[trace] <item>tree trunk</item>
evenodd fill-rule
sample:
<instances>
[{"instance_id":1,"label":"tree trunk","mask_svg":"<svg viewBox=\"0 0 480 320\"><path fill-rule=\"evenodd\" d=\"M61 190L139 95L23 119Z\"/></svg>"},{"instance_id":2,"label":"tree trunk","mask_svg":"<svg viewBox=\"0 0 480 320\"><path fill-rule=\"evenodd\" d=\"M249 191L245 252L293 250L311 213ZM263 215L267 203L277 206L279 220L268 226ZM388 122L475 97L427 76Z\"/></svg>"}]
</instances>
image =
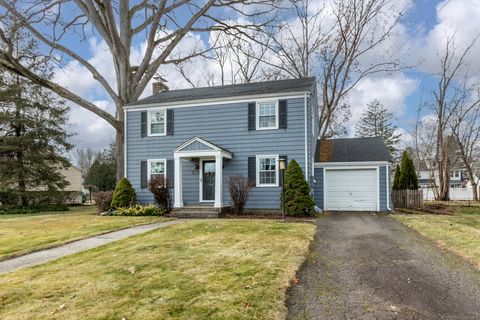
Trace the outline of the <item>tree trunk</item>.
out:
<instances>
[{"instance_id":1,"label":"tree trunk","mask_svg":"<svg viewBox=\"0 0 480 320\"><path fill-rule=\"evenodd\" d=\"M477 202L479 201L478 192L478 184L472 180L470 181L472 181L471 186L472 184L473 200L473 201Z\"/></svg>"}]
</instances>

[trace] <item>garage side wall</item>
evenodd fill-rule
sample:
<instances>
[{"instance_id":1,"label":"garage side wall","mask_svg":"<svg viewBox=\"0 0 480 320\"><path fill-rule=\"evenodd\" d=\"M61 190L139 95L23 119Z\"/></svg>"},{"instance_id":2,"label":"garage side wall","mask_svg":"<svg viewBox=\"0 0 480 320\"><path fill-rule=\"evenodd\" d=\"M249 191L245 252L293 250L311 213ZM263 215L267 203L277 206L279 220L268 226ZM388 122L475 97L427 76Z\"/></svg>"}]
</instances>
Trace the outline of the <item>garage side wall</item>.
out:
<instances>
[{"instance_id":1,"label":"garage side wall","mask_svg":"<svg viewBox=\"0 0 480 320\"><path fill-rule=\"evenodd\" d=\"M379 187L380 207L380 211L386 211L388 210L387 197L387 189L386 170L386 166L380 166L379 169Z\"/></svg>"},{"instance_id":2,"label":"garage side wall","mask_svg":"<svg viewBox=\"0 0 480 320\"><path fill-rule=\"evenodd\" d=\"M324 201L323 197L324 197L323 176L323 168L315 168L314 172L314 176L315 182L313 188L314 199L316 203L316 204L320 209L324 210Z\"/></svg>"}]
</instances>

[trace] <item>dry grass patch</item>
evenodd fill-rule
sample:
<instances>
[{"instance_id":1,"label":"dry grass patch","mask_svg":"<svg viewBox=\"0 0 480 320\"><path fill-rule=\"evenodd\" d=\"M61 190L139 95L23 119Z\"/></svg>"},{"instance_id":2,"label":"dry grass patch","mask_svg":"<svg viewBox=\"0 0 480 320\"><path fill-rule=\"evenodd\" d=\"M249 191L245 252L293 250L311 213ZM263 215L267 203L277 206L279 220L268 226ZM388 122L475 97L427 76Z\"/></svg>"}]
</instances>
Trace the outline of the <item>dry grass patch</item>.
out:
<instances>
[{"instance_id":1,"label":"dry grass patch","mask_svg":"<svg viewBox=\"0 0 480 320\"><path fill-rule=\"evenodd\" d=\"M395 218L427 237L433 240L441 246L465 258L470 261L480 269L480 207L462 207L457 209L457 214L452 216L440 215L394 215Z\"/></svg>"},{"instance_id":2,"label":"dry grass patch","mask_svg":"<svg viewBox=\"0 0 480 320\"><path fill-rule=\"evenodd\" d=\"M308 251L309 243L313 238L315 226L311 224L250 220L212 220L199 222L189 222L154 231L69 257L41 266L20 271L0 277L0 316L1 320L16 319L44 319L48 318L77 319L283 319L285 315L285 291Z\"/></svg>"},{"instance_id":3,"label":"dry grass patch","mask_svg":"<svg viewBox=\"0 0 480 320\"><path fill-rule=\"evenodd\" d=\"M0 215L0 261L8 258L51 247L60 245L64 243L107 232L122 229L131 226L157 222L166 220L165 218L159 217L109 217L96 215L96 207L73 207L70 211L59 213L57 212L32 215Z\"/></svg>"}]
</instances>

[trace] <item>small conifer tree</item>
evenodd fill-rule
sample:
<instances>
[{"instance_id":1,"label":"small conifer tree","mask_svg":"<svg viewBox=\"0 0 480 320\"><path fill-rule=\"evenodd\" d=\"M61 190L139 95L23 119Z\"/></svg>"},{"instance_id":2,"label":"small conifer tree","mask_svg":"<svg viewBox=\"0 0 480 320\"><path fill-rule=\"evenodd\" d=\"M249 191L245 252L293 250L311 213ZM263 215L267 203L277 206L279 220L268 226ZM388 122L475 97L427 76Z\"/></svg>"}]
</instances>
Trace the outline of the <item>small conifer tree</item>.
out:
<instances>
[{"instance_id":1,"label":"small conifer tree","mask_svg":"<svg viewBox=\"0 0 480 320\"><path fill-rule=\"evenodd\" d=\"M408 155L408 153L404 151L402 158L401 165L399 180L398 185L398 189L418 190L418 180L413 162Z\"/></svg>"},{"instance_id":2,"label":"small conifer tree","mask_svg":"<svg viewBox=\"0 0 480 320\"><path fill-rule=\"evenodd\" d=\"M133 205L136 201L136 193L128 179L122 178L117 184L112 198L111 207L114 208L128 207Z\"/></svg>"},{"instance_id":3,"label":"small conifer tree","mask_svg":"<svg viewBox=\"0 0 480 320\"><path fill-rule=\"evenodd\" d=\"M394 178L392 188L394 190L399 190L399 181L401 170L400 166L397 164L394 175Z\"/></svg>"},{"instance_id":4,"label":"small conifer tree","mask_svg":"<svg viewBox=\"0 0 480 320\"><path fill-rule=\"evenodd\" d=\"M305 179L304 173L301 168L295 160L291 160L285 172L285 176L284 180L285 186L285 204L286 214L292 216L304 216L312 214L315 203L310 192L310 187Z\"/></svg>"}]
</instances>

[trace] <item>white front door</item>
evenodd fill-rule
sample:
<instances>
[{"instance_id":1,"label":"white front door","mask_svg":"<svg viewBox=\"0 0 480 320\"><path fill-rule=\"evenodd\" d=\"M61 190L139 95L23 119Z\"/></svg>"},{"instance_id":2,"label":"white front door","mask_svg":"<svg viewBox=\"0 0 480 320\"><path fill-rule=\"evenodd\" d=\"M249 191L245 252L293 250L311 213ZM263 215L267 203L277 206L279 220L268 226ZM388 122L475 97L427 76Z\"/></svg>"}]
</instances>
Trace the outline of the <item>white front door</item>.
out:
<instances>
[{"instance_id":1,"label":"white front door","mask_svg":"<svg viewBox=\"0 0 480 320\"><path fill-rule=\"evenodd\" d=\"M374 211L378 210L378 190L379 186L378 181L377 169L374 168L370 169L325 169L325 210L338 211Z\"/></svg>"}]
</instances>

